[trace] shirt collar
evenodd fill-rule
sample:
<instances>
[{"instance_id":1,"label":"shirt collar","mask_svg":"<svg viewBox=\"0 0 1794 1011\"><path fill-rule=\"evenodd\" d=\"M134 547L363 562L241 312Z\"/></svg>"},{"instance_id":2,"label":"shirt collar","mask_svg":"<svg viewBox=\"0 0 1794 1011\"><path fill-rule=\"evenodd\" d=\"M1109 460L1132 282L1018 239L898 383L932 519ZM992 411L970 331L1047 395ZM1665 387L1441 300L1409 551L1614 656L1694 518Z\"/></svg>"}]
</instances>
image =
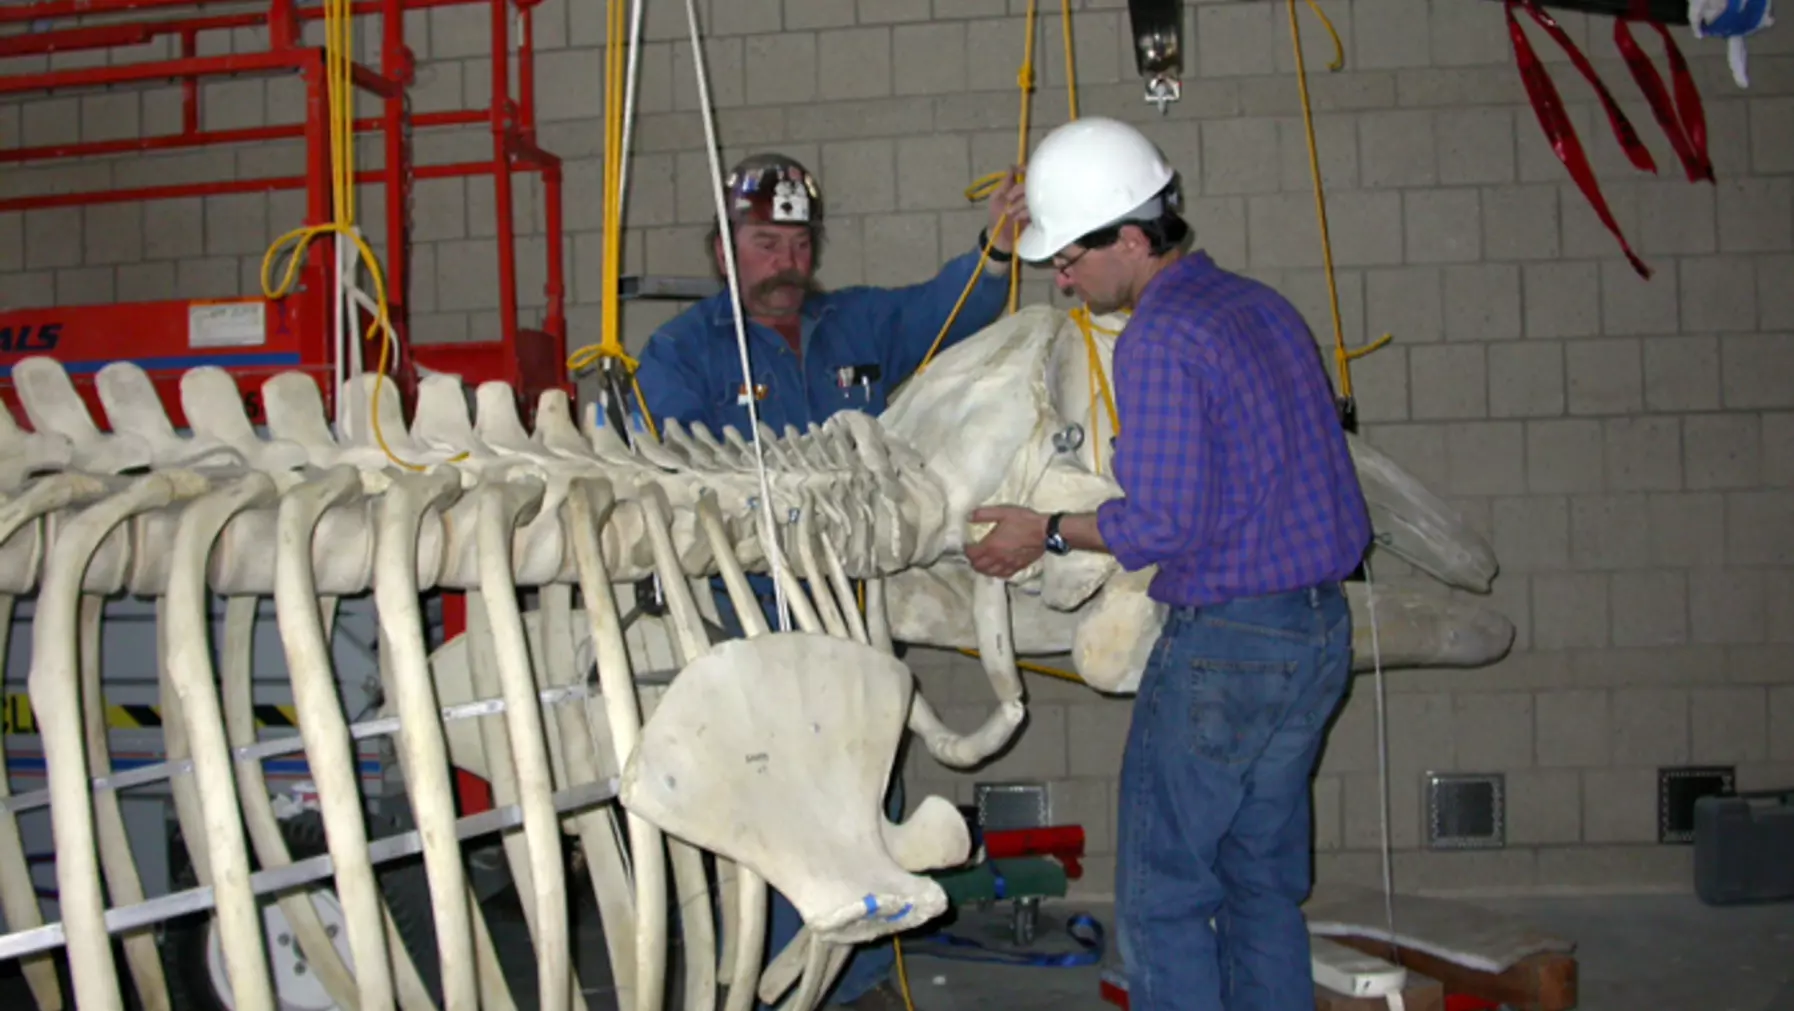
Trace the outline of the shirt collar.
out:
<instances>
[{"instance_id":1,"label":"shirt collar","mask_svg":"<svg viewBox=\"0 0 1794 1011\"><path fill-rule=\"evenodd\" d=\"M1183 255L1175 262L1160 271L1149 281L1138 297L1142 300L1169 275L1179 274L1186 275L1197 275L1209 273L1219 268L1205 250L1197 249Z\"/></svg>"}]
</instances>

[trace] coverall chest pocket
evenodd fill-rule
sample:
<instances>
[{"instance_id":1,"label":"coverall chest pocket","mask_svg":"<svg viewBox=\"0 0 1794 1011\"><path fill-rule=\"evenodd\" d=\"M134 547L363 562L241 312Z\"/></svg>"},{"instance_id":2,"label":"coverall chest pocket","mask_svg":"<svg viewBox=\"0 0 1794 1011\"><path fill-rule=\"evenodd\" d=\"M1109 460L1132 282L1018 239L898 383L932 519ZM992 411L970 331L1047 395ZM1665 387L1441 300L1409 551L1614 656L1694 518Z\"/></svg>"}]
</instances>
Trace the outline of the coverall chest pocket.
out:
<instances>
[{"instance_id":1,"label":"coverall chest pocket","mask_svg":"<svg viewBox=\"0 0 1794 1011\"><path fill-rule=\"evenodd\" d=\"M761 423L773 424L775 419L771 418L773 388L769 378L759 376L753 384L743 383L738 375L729 377L718 389L712 414L718 423L712 432L720 441L723 437L723 429L732 427L746 440L752 440L752 428L749 411L750 398Z\"/></svg>"},{"instance_id":2,"label":"coverall chest pocket","mask_svg":"<svg viewBox=\"0 0 1794 1011\"><path fill-rule=\"evenodd\" d=\"M857 410L872 414L879 414L884 409L886 384L881 364L873 362L839 365L832 370L831 375L834 381L835 405L838 410Z\"/></svg>"}]
</instances>

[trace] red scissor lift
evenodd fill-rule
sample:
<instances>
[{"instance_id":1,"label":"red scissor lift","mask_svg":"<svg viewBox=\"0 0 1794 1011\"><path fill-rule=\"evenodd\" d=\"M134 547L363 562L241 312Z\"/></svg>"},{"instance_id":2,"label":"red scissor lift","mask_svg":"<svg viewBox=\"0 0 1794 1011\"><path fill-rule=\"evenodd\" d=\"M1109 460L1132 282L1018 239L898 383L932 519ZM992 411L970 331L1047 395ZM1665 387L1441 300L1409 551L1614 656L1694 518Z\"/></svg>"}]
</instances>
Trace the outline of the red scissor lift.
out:
<instances>
[{"instance_id":1,"label":"red scissor lift","mask_svg":"<svg viewBox=\"0 0 1794 1011\"><path fill-rule=\"evenodd\" d=\"M378 25L380 66L354 65L355 89L376 98L380 114L355 119L357 134L380 134L384 158L378 168L357 171L357 182L383 191L389 314L400 343L389 370L409 401L418 365L461 375L471 382L501 380L515 387L526 412L545 388L565 388L561 181L560 160L536 145L531 11L536 0L359 0L352 5L358 31ZM147 137L0 149L0 172L12 165L300 139L305 152L291 175L0 198L0 212L289 190L306 192L304 221L273 222L276 233L333 220L329 86L324 46L306 41L307 25L322 25L323 5L285 0L39 0L0 8L0 58L108 50L169 40L178 54L168 59L0 76L0 95L38 98L61 92L179 83L183 92L181 129ZM265 300L258 291L228 300L173 299L125 304L0 311L0 396L25 424L10 382L10 366L29 354L50 355L64 364L103 425L91 378L107 361L134 360L151 374L176 425L182 424L177 384L182 371L201 365L223 366L237 377L253 417L260 383L277 372L301 370L318 379L327 404L333 404L334 236L325 233L311 242L296 290L281 300ZM408 337L409 210L413 180L483 176L493 179L501 330L494 340L414 348ZM490 8L491 97L484 107L410 114L404 98L416 65L404 38L406 13L468 4ZM233 129L202 129L200 89L209 78L284 75L300 77L305 93L303 121ZM546 305L539 325L526 327L519 319L515 179L518 173L541 174L546 228ZM409 141L413 130L484 126L491 130L491 159L415 166ZM200 55L206 36L244 38L254 29L267 43L261 51ZM242 332L259 309L264 320L261 344ZM362 348L367 369L379 361L379 347ZM515 60L515 95L509 78Z\"/></svg>"},{"instance_id":2,"label":"red scissor lift","mask_svg":"<svg viewBox=\"0 0 1794 1011\"><path fill-rule=\"evenodd\" d=\"M387 368L410 411L419 367L461 375L467 382L504 381L515 389L526 420L545 389L566 389L561 162L536 141L532 9L539 0L357 0L351 6L358 34L378 26L379 66L353 65L354 89L375 98L379 114L355 118L356 135L379 134L383 153L380 167L357 171L356 182L382 190L389 317L399 342ZM176 54L167 59L0 75L0 95L30 100L58 93L177 84L182 88L181 127L176 131L132 138L0 149L0 173L19 165L180 150L216 148L273 141L303 140L302 162L286 175L0 198L0 213L284 190L305 191L304 220L270 222L275 233L333 221L330 84L322 39L323 3L290 0L37 0L0 7L0 57L29 57L159 44ZM322 233L309 244L297 284L288 296L271 301L255 290L233 299L170 299L122 304L0 310L0 396L21 426L30 427L12 384L11 367L27 355L52 356L64 365L100 426L107 423L92 378L107 362L133 360L151 376L176 427L185 425L178 387L183 371L210 364L234 375L252 420L261 423L260 385L279 372L303 371L318 381L328 410L335 411L335 235ZM409 342L410 197L414 180L490 177L494 194L500 329L493 339L416 347ZM405 99L417 65L405 41L406 13L458 6L482 6L490 10L490 98L484 107L411 113ZM231 129L202 128L201 85L210 79L294 74L304 83L304 113L301 121ZM519 316L515 184L517 173L541 174L546 242L545 301L539 324L525 327ZM413 131L484 127L490 131L492 156L485 160L418 165L411 160ZM464 597L445 592L442 611L446 637L464 629ZM463 803L471 812L490 805L482 783L463 776ZM205 56L208 38L230 37L237 51ZM362 361L370 372L380 360L377 343L363 340ZM265 48L241 52L244 37L265 37ZM363 311L358 333L366 334L370 317Z\"/></svg>"}]
</instances>

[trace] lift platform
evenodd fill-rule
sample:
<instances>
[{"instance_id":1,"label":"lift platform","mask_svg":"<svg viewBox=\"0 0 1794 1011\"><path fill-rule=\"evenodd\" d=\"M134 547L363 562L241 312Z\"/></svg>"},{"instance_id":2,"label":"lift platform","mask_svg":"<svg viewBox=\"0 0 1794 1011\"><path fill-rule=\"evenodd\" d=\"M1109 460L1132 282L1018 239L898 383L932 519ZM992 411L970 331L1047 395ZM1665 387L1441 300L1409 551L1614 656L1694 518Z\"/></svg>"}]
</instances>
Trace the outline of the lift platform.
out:
<instances>
[{"instance_id":1,"label":"lift platform","mask_svg":"<svg viewBox=\"0 0 1794 1011\"><path fill-rule=\"evenodd\" d=\"M378 136L379 165L356 173L357 183L372 187L380 211L391 320L397 340L387 369L409 403L419 368L455 373L473 381L499 380L513 385L526 412L543 390L568 387L563 360L566 333L561 161L536 143L532 0L358 0L350 9L378 37L378 64L352 66L357 108L374 110L353 120L356 135ZM177 83L181 91L180 125L169 133L0 149L0 165L20 166L180 150L216 150L223 164L234 164L241 146L272 141L301 141L302 151L289 173L132 187L71 189L0 199L0 213L296 190L305 193L303 220L273 222L276 232L332 221L330 100L320 3L270 0L260 10L215 0L40 0L0 8L0 57L45 57L41 72L0 76L0 95L35 98ZM274 373L298 370L315 377L329 407L348 360L373 368L382 348L366 340L338 355L333 346L337 239L326 232L309 244L295 291L273 300L258 291L227 299L181 299L24 309L0 307L0 400L21 415L10 381L10 366L26 355L47 355L64 363L97 417L103 419L91 378L109 360L132 360L152 374L172 421L183 424L178 385L181 371L210 364L235 375L252 419L260 421L259 386ZM491 340L417 347L409 339L410 210L415 181L459 177L489 178L493 185L499 295L498 332ZM417 63L406 41L407 14L455 6L480 6L490 9L490 86L483 106L413 113L406 97ZM297 121L228 129L203 127L202 88L225 80L295 77L303 84L303 113ZM545 236L545 297L539 323L527 326L519 316L517 175L539 175ZM411 141L418 132L484 126L491 134L489 158L416 165ZM106 58L129 47L168 54L160 59ZM96 64L51 70L50 53L63 62ZM373 319L364 307L359 332Z\"/></svg>"}]
</instances>

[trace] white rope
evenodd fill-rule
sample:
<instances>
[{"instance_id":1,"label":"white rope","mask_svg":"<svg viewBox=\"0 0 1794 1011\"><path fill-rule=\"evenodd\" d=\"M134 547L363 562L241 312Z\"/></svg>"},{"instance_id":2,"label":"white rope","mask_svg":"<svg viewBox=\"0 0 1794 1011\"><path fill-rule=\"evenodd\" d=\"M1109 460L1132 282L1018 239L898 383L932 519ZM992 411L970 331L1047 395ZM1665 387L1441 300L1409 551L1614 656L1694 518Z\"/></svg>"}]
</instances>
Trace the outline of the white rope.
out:
<instances>
[{"instance_id":1,"label":"white rope","mask_svg":"<svg viewBox=\"0 0 1794 1011\"><path fill-rule=\"evenodd\" d=\"M353 413L356 398L341 395L345 384L359 378L365 370L365 366L356 310L358 304L366 305L371 314L378 315L378 303L359 286L361 260L354 240L345 234L331 235L336 283L333 311L334 340L333 371L335 412L339 431L351 431L358 423ZM347 24L351 34L349 50L344 57L355 58L356 45L363 46L362 58L369 58L366 39L353 33L354 18L350 17ZM357 223L350 230L355 238L365 238Z\"/></svg>"},{"instance_id":2,"label":"white rope","mask_svg":"<svg viewBox=\"0 0 1794 1011\"><path fill-rule=\"evenodd\" d=\"M1385 681L1381 660L1376 605L1376 589L1372 579L1371 564L1368 557L1363 561L1374 673L1376 729L1378 761L1382 875L1386 922L1391 944L1399 945L1395 929L1393 902L1393 879L1390 800L1390 776L1388 766L1388 743L1385 702Z\"/></svg>"},{"instance_id":3,"label":"white rope","mask_svg":"<svg viewBox=\"0 0 1794 1011\"><path fill-rule=\"evenodd\" d=\"M632 153L633 114L637 85L641 31L644 5L643 0L633 0L627 57L622 128L619 139L617 197L617 228L622 231L626 221L628 197L628 176ZM619 394L620 403L621 435L632 450L637 448L637 433L627 417L627 397ZM657 603L664 603L664 593L659 576L656 572L651 576ZM608 389L602 394L607 400L614 391ZM620 309L617 324L622 325ZM640 404L637 408L645 410L646 404Z\"/></svg>"},{"instance_id":4,"label":"white rope","mask_svg":"<svg viewBox=\"0 0 1794 1011\"><path fill-rule=\"evenodd\" d=\"M618 182L619 194L618 208L620 217L627 202L627 185L630 161L632 129L638 80L638 72L644 5L644 0L633 0L631 14L622 129L621 157Z\"/></svg>"},{"instance_id":5,"label":"white rope","mask_svg":"<svg viewBox=\"0 0 1794 1011\"><path fill-rule=\"evenodd\" d=\"M702 44L694 0L686 0L690 38L699 94L698 101L703 119L715 201L733 313L750 429L761 493L762 540L774 575L773 580L781 632L792 628L789 608L778 574L785 566L776 535L777 527L760 428L737 265L735 260L733 227L727 209L723 174Z\"/></svg>"}]
</instances>

